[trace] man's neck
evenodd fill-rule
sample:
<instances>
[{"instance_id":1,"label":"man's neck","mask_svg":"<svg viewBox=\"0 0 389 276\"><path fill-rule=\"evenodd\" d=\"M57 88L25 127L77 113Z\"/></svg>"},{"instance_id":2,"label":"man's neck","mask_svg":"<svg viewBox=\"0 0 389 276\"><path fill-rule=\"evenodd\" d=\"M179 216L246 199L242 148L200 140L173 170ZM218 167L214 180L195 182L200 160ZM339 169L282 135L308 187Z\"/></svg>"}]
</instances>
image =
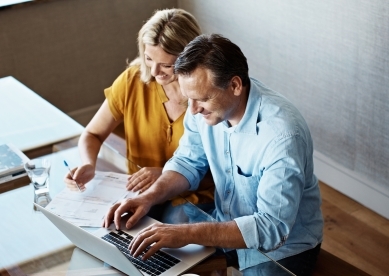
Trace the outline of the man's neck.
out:
<instances>
[{"instance_id":1,"label":"man's neck","mask_svg":"<svg viewBox=\"0 0 389 276\"><path fill-rule=\"evenodd\" d=\"M239 103L236 109L236 112L233 120L227 120L227 124L231 127L236 125L239 124L245 113L246 108L248 100L250 88L250 85L248 85L242 88L242 92L239 97Z\"/></svg>"}]
</instances>

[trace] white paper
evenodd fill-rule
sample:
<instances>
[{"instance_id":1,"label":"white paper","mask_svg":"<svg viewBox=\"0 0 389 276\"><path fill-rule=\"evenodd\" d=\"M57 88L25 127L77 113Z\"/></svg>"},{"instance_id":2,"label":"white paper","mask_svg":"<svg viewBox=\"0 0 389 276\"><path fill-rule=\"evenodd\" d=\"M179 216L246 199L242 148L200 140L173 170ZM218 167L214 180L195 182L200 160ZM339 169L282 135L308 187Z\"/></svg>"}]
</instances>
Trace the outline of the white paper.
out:
<instances>
[{"instance_id":1,"label":"white paper","mask_svg":"<svg viewBox=\"0 0 389 276\"><path fill-rule=\"evenodd\" d=\"M125 198L135 197L138 193L131 192L126 190L128 175L119 173L109 172L102 172L96 171L95 176L91 181L86 184L86 190L83 192L79 192L71 191L66 188L59 193L48 205L46 208L65 219L78 226L95 227L101 227L103 219L109 207L118 201Z\"/></svg>"}]
</instances>

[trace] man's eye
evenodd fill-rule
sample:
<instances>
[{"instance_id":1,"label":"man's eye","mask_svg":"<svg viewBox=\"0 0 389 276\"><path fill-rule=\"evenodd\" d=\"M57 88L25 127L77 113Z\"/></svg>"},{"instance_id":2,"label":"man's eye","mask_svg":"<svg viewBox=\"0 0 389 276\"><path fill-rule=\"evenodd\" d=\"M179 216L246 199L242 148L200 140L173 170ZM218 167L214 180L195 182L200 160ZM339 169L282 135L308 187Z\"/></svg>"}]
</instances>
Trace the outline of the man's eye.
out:
<instances>
[{"instance_id":1,"label":"man's eye","mask_svg":"<svg viewBox=\"0 0 389 276\"><path fill-rule=\"evenodd\" d=\"M172 68L174 66L172 65L163 65L164 68Z\"/></svg>"}]
</instances>

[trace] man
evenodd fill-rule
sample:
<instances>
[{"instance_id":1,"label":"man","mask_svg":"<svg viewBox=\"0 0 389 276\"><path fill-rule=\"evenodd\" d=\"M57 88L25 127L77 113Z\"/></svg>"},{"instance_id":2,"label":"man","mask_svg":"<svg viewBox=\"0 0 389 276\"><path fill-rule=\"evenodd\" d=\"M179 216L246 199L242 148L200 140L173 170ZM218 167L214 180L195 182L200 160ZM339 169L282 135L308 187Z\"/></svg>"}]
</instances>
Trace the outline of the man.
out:
<instances>
[{"instance_id":1,"label":"man","mask_svg":"<svg viewBox=\"0 0 389 276\"><path fill-rule=\"evenodd\" d=\"M268 256L275 260L297 275L309 275L315 263L322 239L323 220L320 208L321 201L317 178L313 172L313 145L309 130L303 118L296 108L280 94L272 91L255 79L249 78L246 58L237 45L218 35L201 35L188 44L175 63L175 69L182 93L189 99L189 107L184 120L185 131L178 149L165 166L163 174L148 190L137 197L114 205L107 214L103 226L108 227L113 220L118 228L121 215L126 212L134 213L125 226L129 228L147 213L152 205L163 202L176 195L188 190L196 190L200 180L210 167L216 185L215 198L216 209L212 214L216 221L176 225L156 224L141 231L130 245L131 253L138 255L149 245L155 243L143 258L147 258L162 247L181 247L190 243L224 248L229 257L237 254L240 269L246 275L274 275L271 263L261 252L267 252Z\"/></svg>"}]
</instances>

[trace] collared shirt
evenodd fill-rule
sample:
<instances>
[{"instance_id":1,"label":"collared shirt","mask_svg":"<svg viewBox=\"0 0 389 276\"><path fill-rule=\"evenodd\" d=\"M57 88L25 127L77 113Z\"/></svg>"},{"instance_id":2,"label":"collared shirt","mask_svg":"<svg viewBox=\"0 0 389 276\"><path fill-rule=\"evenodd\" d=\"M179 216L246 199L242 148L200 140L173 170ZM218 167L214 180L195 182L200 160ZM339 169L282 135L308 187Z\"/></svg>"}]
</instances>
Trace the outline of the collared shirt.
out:
<instances>
[{"instance_id":1,"label":"collared shirt","mask_svg":"<svg viewBox=\"0 0 389 276\"><path fill-rule=\"evenodd\" d=\"M206 124L201 114L192 115L189 108L184 119L185 129L178 148L171 159L165 164L164 171L171 170L179 173L186 177L190 184L190 190L197 189L199 181L210 166L216 187L215 194L216 209L213 214L217 221L236 221L248 249L237 249L241 270L269 260L258 251L266 252L269 257L278 260L313 248L322 241L323 220L320 208L321 200L318 181L313 171L313 144L307 124L298 110L282 95L271 90L255 79L251 79L249 96L244 116L236 126L230 128L226 121L213 126Z\"/></svg>"}]
</instances>

